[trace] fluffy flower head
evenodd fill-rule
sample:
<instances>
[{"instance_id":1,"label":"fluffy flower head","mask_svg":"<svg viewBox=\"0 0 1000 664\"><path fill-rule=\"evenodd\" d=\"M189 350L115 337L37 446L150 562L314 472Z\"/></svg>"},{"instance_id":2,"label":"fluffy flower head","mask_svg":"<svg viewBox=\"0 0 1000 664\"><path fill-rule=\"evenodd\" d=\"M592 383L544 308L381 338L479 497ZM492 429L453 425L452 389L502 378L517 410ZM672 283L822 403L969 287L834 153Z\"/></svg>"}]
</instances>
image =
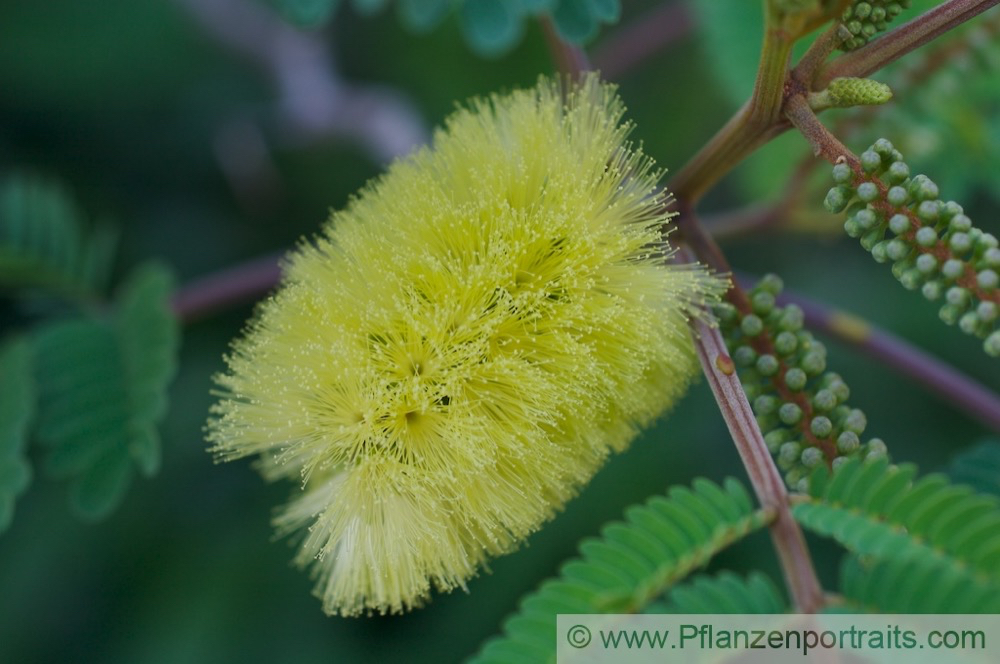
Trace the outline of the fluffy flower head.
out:
<instances>
[{"instance_id":1,"label":"fluffy flower head","mask_svg":"<svg viewBox=\"0 0 1000 664\"><path fill-rule=\"evenodd\" d=\"M330 613L398 612L420 604L432 589L462 587L488 556L505 553L549 518L594 474L610 451L620 450L682 394L696 369L686 318L721 285L698 268L672 265L660 232L666 219L651 160L627 144L622 105L611 88L592 77L562 95L557 84L542 80L536 87L478 101L452 115L428 147L395 164L327 222L320 237L302 245L289 257L282 289L263 305L227 359L230 370L216 379L223 391L209 424L209 438L221 459L258 455L264 476L296 480L295 497L276 520L280 530L304 532L298 562L312 567L325 610Z\"/></svg>"}]
</instances>

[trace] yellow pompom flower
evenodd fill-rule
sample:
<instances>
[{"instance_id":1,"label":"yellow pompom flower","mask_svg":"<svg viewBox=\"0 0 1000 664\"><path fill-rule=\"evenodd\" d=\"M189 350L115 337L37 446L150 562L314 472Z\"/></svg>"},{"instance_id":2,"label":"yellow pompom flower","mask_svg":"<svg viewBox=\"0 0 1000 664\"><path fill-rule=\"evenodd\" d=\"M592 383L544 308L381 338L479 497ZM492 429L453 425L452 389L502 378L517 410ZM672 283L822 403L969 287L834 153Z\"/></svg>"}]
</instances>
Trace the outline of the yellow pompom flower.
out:
<instances>
[{"instance_id":1,"label":"yellow pompom flower","mask_svg":"<svg viewBox=\"0 0 1000 664\"><path fill-rule=\"evenodd\" d=\"M478 101L452 115L428 147L396 163L328 221L320 238L303 244L289 256L282 288L261 307L227 359L229 371L216 379L223 391L208 425L212 449L222 460L258 454L266 478L293 478L298 484L294 498L275 521L282 532L303 532L298 562L313 569L326 613L399 612L421 604L431 590L461 588L488 557L508 552L555 513L589 480L611 451L619 451L684 392L697 367L686 319L723 287L699 267L672 265L660 231L668 218L651 159L624 142L631 126L622 122L623 106L612 88L592 76L562 95L558 84L542 79L536 87Z\"/></svg>"}]
</instances>

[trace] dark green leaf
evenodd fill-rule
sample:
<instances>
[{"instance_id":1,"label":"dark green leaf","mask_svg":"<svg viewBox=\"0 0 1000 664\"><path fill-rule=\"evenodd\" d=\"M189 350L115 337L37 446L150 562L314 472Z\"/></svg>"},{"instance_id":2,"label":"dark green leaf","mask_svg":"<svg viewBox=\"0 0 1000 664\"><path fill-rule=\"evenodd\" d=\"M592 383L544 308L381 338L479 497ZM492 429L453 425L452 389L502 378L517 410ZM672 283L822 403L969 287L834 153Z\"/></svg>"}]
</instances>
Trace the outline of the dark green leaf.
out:
<instances>
[{"instance_id":1,"label":"dark green leaf","mask_svg":"<svg viewBox=\"0 0 1000 664\"><path fill-rule=\"evenodd\" d=\"M39 386L38 440L49 449L45 466L53 476L74 478L70 499L84 517L99 518L110 512L123 496L131 475L132 462L147 476L158 469L160 453L156 426L166 411L166 388L175 370L178 335L177 324L169 309L168 301L171 279L166 271L156 266L148 266L137 271L119 294L116 311L110 319L91 318L53 323L42 329L35 338L37 379Z\"/></svg>"},{"instance_id":2,"label":"dark green leaf","mask_svg":"<svg viewBox=\"0 0 1000 664\"><path fill-rule=\"evenodd\" d=\"M15 499L28 488L32 474L31 467L25 453L30 425L35 409L35 387L32 372L32 356L30 347L25 341L14 341L0 347L0 427L0 534L12 523Z\"/></svg>"},{"instance_id":3,"label":"dark green leaf","mask_svg":"<svg viewBox=\"0 0 1000 664\"><path fill-rule=\"evenodd\" d=\"M0 288L24 288L41 289L65 296L92 298L100 294L105 287L110 272L116 237L107 226L89 227L67 194L56 184L35 177L21 175L10 177L0 185Z\"/></svg>"},{"instance_id":4,"label":"dark green leaf","mask_svg":"<svg viewBox=\"0 0 1000 664\"><path fill-rule=\"evenodd\" d=\"M474 662L498 661L510 654L532 652L533 661L555 658L555 644L552 638L557 613L622 613L642 610L667 589L704 564L716 553L766 524L767 516L751 507L745 487L730 478L723 487L699 478L693 484L693 489L672 488L668 498L655 497L643 505L633 506L626 510L626 521L605 526L600 539L589 539L580 544L581 557L563 565L559 578L544 582L539 590L523 599L519 612L504 624L505 637L489 641ZM727 577L700 591L718 601L728 597L730 606L783 605L763 599L753 602L747 598L749 585ZM755 592L771 592L765 582L755 578L752 583Z\"/></svg>"}]
</instances>

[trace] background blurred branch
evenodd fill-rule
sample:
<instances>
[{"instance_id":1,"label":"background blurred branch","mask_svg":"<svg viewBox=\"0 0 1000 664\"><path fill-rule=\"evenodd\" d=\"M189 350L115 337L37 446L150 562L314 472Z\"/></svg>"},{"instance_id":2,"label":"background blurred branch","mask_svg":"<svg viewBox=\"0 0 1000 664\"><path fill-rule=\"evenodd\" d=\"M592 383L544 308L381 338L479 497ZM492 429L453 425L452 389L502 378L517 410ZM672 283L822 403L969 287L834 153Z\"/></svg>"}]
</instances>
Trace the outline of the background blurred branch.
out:
<instances>
[{"instance_id":1,"label":"background blurred branch","mask_svg":"<svg viewBox=\"0 0 1000 664\"><path fill-rule=\"evenodd\" d=\"M847 344L854 349L920 384L943 400L994 430L1000 432L1000 397L977 381L905 340L855 315L786 290L778 298L779 305L796 304L804 313L807 326ZM738 281L747 289L758 280L745 275L738 275Z\"/></svg>"},{"instance_id":2,"label":"background blurred branch","mask_svg":"<svg viewBox=\"0 0 1000 664\"><path fill-rule=\"evenodd\" d=\"M594 65L606 80L615 80L633 69L648 58L663 50L676 41L690 34L695 24L690 11L683 2L668 2L645 13L613 31L595 47L593 55Z\"/></svg>"},{"instance_id":3,"label":"background blurred branch","mask_svg":"<svg viewBox=\"0 0 1000 664\"><path fill-rule=\"evenodd\" d=\"M265 72L273 81L278 91L276 119L281 138L291 143L307 143L331 137L344 139L356 143L378 162L385 162L410 151L413 147L428 142L428 129L414 106L399 92L383 86L351 84L343 80L336 68L334 55L321 33L309 33L295 29L262 4L243 0L174 0L187 10L208 35Z\"/></svg>"}]
</instances>

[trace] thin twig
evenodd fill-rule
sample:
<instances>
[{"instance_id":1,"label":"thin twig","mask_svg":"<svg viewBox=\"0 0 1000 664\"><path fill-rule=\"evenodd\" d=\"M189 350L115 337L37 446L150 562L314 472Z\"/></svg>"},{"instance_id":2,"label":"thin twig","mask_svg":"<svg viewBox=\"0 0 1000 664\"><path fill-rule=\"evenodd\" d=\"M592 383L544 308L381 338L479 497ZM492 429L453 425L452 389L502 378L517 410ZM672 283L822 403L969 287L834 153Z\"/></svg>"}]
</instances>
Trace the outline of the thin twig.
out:
<instances>
[{"instance_id":1,"label":"thin twig","mask_svg":"<svg viewBox=\"0 0 1000 664\"><path fill-rule=\"evenodd\" d=\"M851 313L831 307L786 289L778 298L778 303L782 305L793 303L800 307L804 313L807 326L845 343L882 364L912 379L958 409L963 411L995 431L1000 432L1000 396L975 380L903 339ZM745 289L756 280L741 274L738 279Z\"/></svg>"},{"instance_id":2,"label":"thin twig","mask_svg":"<svg viewBox=\"0 0 1000 664\"><path fill-rule=\"evenodd\" d=\"M806 613L816 612L823 605L823 593L814 569L802 532L790 514L788 493L768 450L736 373L735 367L718 329L698 320L692 322L692 330L700 362L761 505L775 511L776 517L769 530L790 592L797 610Z\"/></svg>"},{"instance_id":3,"label":"thin twig","mask_svg":"<svg viewBox=\"0 0 1000 664\"><path fill-rule=\"evenodd\" d=\"M606 79L615 80L629 72L653 55L692 33L695 23L690 10L684 2L666 2L613 31L595 47L592 58L595 68L599 70Z\"/></svg>"},{"instance_id":4,"label":"thin twig","mask_svg":"<svg viewBox=\"0 0 1000 664\"><path fill-rule=\"evenodd\" d=\"M553 62L560 73L578 79L583 73L594 70L583 48L562 39L559 35L551 19L544 15L540 20L543 31Z\"/></svg>"},{"instance_id":5,"label":"thin twig","mask_svg":"<svg viewBox=\"0 0 1000 664\"><path fill-rule=\"evenodd\" d=\"M322 35L296 30L262 3L245 0L174 0L191 14L204 31L218 42L264 71L273 81L279 92L276 108L276 118L284 139L291 143L311 142L328 137L337 137L358 143L376 162L385 162L410 151L413 147L428 142L429 132L413 105L400 93L387 87L351 84L343 80L334 66L334 55Z\"/></svg>"},{"instance_id":6,"label":"thin twig","mask_svg":"<svg viewBox=\"0 0 1000 664\"><path fill-rule=\"evenodd\" d=\"M839 77L866 77L937 37L996 5L1000 0L947 0L934 8L861 47L834 60L818 72L816 89L825 88L832 79Z\"/></svg>"},{"instance_id":7,"label":"thin twig","mask_svg":"<svg viewBox=\"0 0 1000 664\"><path fill-rule=\"evenodd\" d=\"M242 263L230 268L195 280L183 286L175 292L171 304L174 312L183 323L190 323L219 311L255 301L278 284L281 277L280 259L283 254L271 254Z\"/></svg>"}]
</instances>

